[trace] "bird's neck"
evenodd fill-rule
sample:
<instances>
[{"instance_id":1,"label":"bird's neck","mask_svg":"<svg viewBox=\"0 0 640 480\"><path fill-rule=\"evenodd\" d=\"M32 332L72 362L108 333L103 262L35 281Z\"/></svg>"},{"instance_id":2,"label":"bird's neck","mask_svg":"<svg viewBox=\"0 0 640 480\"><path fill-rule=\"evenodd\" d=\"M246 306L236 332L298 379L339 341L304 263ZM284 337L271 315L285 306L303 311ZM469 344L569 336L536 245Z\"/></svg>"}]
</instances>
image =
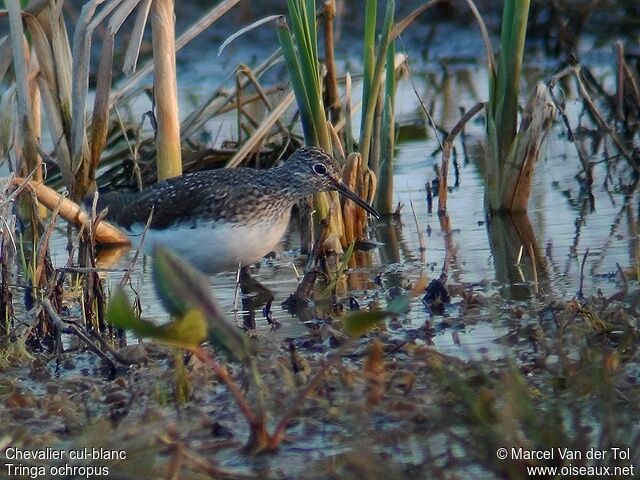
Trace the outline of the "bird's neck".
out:
<instances>
[{"instance_id":1,"label":"bird's neck","mask_svg":"<svg viewBox=\"0 0 640 480\"><path fill-rule=\"evenodd\" d=\"M296 202L313 194L317 193L317 189L309 179L304 175L291 170L286 163L282 165L268 170L267 171L274 189L278 192L287 196L292 202Z\"/></svg>"}]
</instances>

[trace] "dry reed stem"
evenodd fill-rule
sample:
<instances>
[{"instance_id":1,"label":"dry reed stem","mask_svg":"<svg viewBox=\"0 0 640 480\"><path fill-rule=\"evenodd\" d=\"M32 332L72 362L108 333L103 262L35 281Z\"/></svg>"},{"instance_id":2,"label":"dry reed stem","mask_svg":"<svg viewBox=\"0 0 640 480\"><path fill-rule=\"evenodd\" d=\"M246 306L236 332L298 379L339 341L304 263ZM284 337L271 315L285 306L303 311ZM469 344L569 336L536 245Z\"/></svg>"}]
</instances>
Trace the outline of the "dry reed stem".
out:
<instances>
[{"instance_id":1,"label":"dry reed stem","mask_svg":"<svg viewBox=\"0 0 640 480\"><path fill-rule=\"evenodd\" d=\"M25 186L33 191L38 199L38 201L51 210L55 209L60 202L59 212L60 216L74 225L81 226L91 221L90 215L83 211L79 205L43 184L17 177L10 180L11 184L17 187L23 187ZM105 221L100 221L95 229L95 238L97 243L108 245L130 245L130 240L126 235L114 226Z\"/></svg>"},{"instance_id":2,"label":"dry reed stem","mask_svg":"<svg viewBox=\"0 0 640 480\"><path fill-rule=\"evenodd\" d=\"M154 212L154 207L152 207L147 220L143 231L140 237L140 241L132 258L120 282L119 286L122 288L129 282L131 274L140 254L142 251L147 233L150 227Z\"/></svg>"},{"instance_id":3,"label":"dry reed stem","mask_svg":"<svg viewBox=\"0 0 640 480\"><path fill-rule=\"evenodd\" d=\"M138 4L138 9L135 21L127 47L122 68L123 73L127 76L131 76L135 71L140 51L140 47L142 43L144 32L151 5L151 0L141 0Z\"/></svg>"},{"instance_id":4,"label":"dry reed stem","mask_svg":"<svg viewBox=\"0 0 640 480\"><path fill-rule=\"evenodd\" d=\"M513 213L526 212L529 200L534 169L544 139L552 124L556 112L554 103L550 100L549 89L543 84L539 84L534 95L532 96L524 110L521 123L516 141L515 150L509 153L511 162L505 162L499 187L500 197L500 205L505 211Z\"/></svg>"},{"instance_id":5,"label":"dry reed stem","mask_svg":"<svg viewBox=\"0 0 640 480\"><path fill-rule=\"evenodd\" d=\"M102 50L98 71L96 90L92 115L91 128L91 132L90 155L89 159L90 165L88 170L89 176L89 191L96 190L95 177L99 162L106 142L109 126L109 99L112 81L112 74L114 47L114 34L107 34L103 41Z\"/></svg>"},{"instance_id":6,"label":"dry reed stem","mask_svg":"<svg viewBox=\"0 0 640 480\"><path fill-rule=\"evenodd\" d=\"M103 1L94 0L85 4L78 19L74 34L71 71L73 84L73 95L71 99L71 130L70 134L71 164L74 180L71 185L67 185L74 199L83 198L91 189L95 188L93 180L95 173L91 169L90 152L87 137L86 101L88 94L91 48L93 32L124 0L115 0L105 5L105 7L96 13L98 7ZM104 59L100 59L102 64Z\"/></svg>"},{"instance_id":7,"label":"dry reed stem","mask_svg":"<svg viewBox=\"0 0 640 480\"><path fill-rule=\"evenodd\" d=\"M18 156L21 160L20 171L24 173L32 171L37 168L38 162L37 145L32 118L33 99L29 96L29 84L27 80L27 73L29 50L24 34L20 4L18 0L9 0L5 2L8 10L10 29L10 35L13 58L13 66L16 82L17 117L17 125L21 134L17 136L15 147L21 147L21 151Z\"/></svg>"},{"instance_id":8,"label":"dry reed stem","mask_svg":"<svg viewBox=\"0 0 640 480\"><path fill-rule=\"evenodd\" d=\"M335 124L339 120L341 107L339 98L334 48L334 30L333 25L336 14L336 4L335 0L327 0L324 5L322 12L324 18L325 50L326 80L325 79L326 91L326 107L328 108L330 116L330 121Z\"/></svg>"},{"instance_id":9,"label":"dry reed stem","mask_svg":"<svg viewBox=\"0 0 640 480\"><path fill-rule=\"evenodd\" d=\"M358 208L353 201L346 200L342 208L343 219L345 227L344 232L346 243L349 244L357 238L357 221L356 217ZM342 176L343 184L352 191L357 191L357 178L359 174L361 160L361 156L357 153L352 153L348 158L345 164Z\"/></svg>"},{"instance_id":10,"label":"dry reed stem","mask_svg":"<svg viewBox=\"0 0 640 480\"><path fill-rule=\"evenodd\" d=\"M333 155L338 164L343 166L346 160L344 148L342 142L338 133L336 129L330 121L327 121L327 127L330 134L331 139L333 148Z\"/></svg>"},{"instance_id":11,"label":"dry reed stem","mask_svg":"<svg viewBox=\"0 0 640 480\"><path fill-rule=\"evenodd\" d=\"M27 81L28 83L28 95L30 106L30 119L32 130L32 139L35 143L33 146L37 149L32 158L33 164L27 166L26 172L34 171L32 177L34 181L42 181L43 175L42 156L38 153L42 132L42 126L41 97L39 88L37 82L37 73L39 69L39 64L36 56L31 55L29 60Z\"/></svg>"},{"instance_id":12,"label":"dry reed stem","mask_svg":"<svg viewBox=\"0 0 640 480\"><path fill-rule=\"evenodd\" d=\"M61 196L56 206L53 210L49 223L39 241L36 263L36 267L33 281L35 286L43 286L46 280L45 271L46 266L45 259L48 254L50 239L55 227L63 197Z\"/></svg>"},{"instance_id":13,"label":"dry reed stem","mask_svg":"<svg viewBox=\"0 0 640 480\"><path fill-rule=\"evenodd\" d=\"M354 143L352 131L352 82L350 74L348 72L345 77L345 114L343 118L343 123L345 127L345 148L347 156L354 151ZM335 125L336 132L340 128L336 125Z\"/></svg>"},{"instance_id":14,"label":"dry reed stem","mask_svg":"<svg viewBox=\"0 0 640 480\"><path fill-rule=\"evenodd\" d=\"M156 107L156 115L157 129L156 133L157 169L158 181L181 175L182 171L180 134L180 125L177 88L175 30L174 4L173 0L154 0L151 9L152 37L154 69L154 96Z\"/></svg>"},{"instance_id":15,"label":"dry reed stem","mask_svg":"<svg viewBox=\"0 0 640 480\"><path fill-rule=\"evenodd\" d=\"M185 118L182 124L182 135L183 139L187 138L199 130L208 119L216 115L230 110L236 107L233 102L237 92L235 89L228 93L222 86L215 91ZM258 78L273 65L279 61L280 55L279 50L276 50L257 67L253 71L254 75ZM240 83L243 87L248 84L249 79L245 79Z\"/></svg>"},{"instance_id":16,"label":"dry reed stem","mask_svg":"<svg viewBox=\"0 0 640 480\"><path fill-rule=\"evenodd\" d=\"M419 223L418 219L412 199L410 197L409 201L415 226L418 239L420 256L420 261L423 265L425 262L425 258L426 244L424 239L424 235Z\"/></svg>"},{"instance_id":17,"label":"dry reed stem","mask_svg":"<svg viewBox=\"0 0 640 480\"><path fill-rule=\"evenodd\" d=\"M225 168L232 168L237 166L250 154L255 151L264 138L269 132L278 119L282 116L295 100L295 96L292 90L287 95L283 97L279 104L272 110L268 116L264 118L260 125L253 134L227 163Z\"/></svg>"},{"instance_id":18,"label":"dry reed stem","mask_svg":"<svg viewBox=\"0 0 640 480\"><path fill-rule=\"evenodd\" d=\"M239 0L224 0L213 8L179 37L175 42L175 51L177 52L221 17L225 14L233 7L241 1ZM111 97L111 104L115 105L127 99L132 92L133 88L155 69L152 61L149 61L143 66L120 87Z\"/></svg>"},{"instance_id":19,"label":"dry reed stem","mask_svg":"<svg viewBox=\"0 0 640 480\"><path fill-rule=\"evenodd\" d=\"M269 111L273 111L273 106L269 100L264 90L258 81L253 71L246 65L240 65L238 68L238 72L248 79L253 86L259 98ZM289 136L289 132L279 119L275 123L285 136ZM245 97L245 101L240 104L245 105L249 103L249 98ZM236 91L240 91L237 87Z\"/></svg>"}]
</instances>

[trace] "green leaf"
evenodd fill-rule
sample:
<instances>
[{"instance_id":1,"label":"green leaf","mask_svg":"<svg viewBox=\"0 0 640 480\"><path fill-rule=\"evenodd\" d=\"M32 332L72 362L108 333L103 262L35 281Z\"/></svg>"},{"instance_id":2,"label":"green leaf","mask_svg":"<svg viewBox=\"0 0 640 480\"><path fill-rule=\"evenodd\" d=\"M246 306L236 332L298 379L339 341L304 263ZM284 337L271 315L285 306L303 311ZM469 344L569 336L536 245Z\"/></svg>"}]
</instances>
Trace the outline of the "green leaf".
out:
<instances>
[{"instance_id":1,"label":"green leaf","mask_svg":"<svg viewBox=\"0 0 640 480\"><path fill-rule=\"evenodd\" d=\"M312 87L306 85L293 41L291 32L286 21L283 16L276 23L278 37L293 89L300 114L306 144L313 145L318 145L318 135L313 117L312 107L307 90Z\"/></svg>"},{"instance_id":2,"label":"green leaf","mask_svg":"<svg viewBox=\"0 0 640 480\"><path fill-rule=\"evenodd\" d=\"M118 289L111 297L107 309L107 319L109 323L117 328L133 332L138 336L152 338L176 346L189 349L199 346L207 337L207 325L204 315L200 310L194 309L189 311L178 319L163 325L158 325L151 321L138 318L135 314L123 289Z\"/></svg>"},{"instance_id":3,"label":"green leaf","mask_svg":"<svg viewBox=\"0 0 640 480\"><path fill-rule=\"evenodd\" d=\"M127 297L122 288L118 288L111 296L108 303L106 315L108 322L115 327L124 330L131 331L142 337L154 337L159 330L157 325L151 322L138 318L135 313Z\"/></svg>"},{"instance_id":4,"label":"green leaf","mask_svg":"<svg viewBox=\"0 0 640 480\"><path fill-rule=\"evenodd\" d=\"M370 89L367 93L368 98L367 102L363 98L363 106L359 148L365 165L371 165L371 159L369 158L375 113L375 108L382 82L383 67L386 63L387 50L391 41L391 32L394 24L395 8L395 0L387 0L386 7L385 18L381 33L375 60L373 71L371 75Z\"/></svg>"},{"instance_id":5,"label":"green leaf","mask_svg":"<svg viewBox=\"0 0 640 480\"><path fill-rule=\"evenodd\" d=\"M229 323L224 314L211 294L209 282L207 278L178 256L165 248L156 245L153 252L154 282L158 293L165 307L173 315L181 318L189 323L179 326L177 331L171 332L182 342L190 339L188 335L181 333L190 331L197 337L200 333L197 315L201 315L204 327L212 344L221 348L237 360L242 360L251 354L249 344L245 336L238 327Z\"/></svg>"},{"instance_id":6,"label":"green leaf","mask_svg":"<svg viewBox=\"0 0 640 480\"><path fill-rule=\"evenodd\" d=\"M193 287L197 285L208 285L209 281L205 276L167 250L161 247L156 247L153 252L153 273L154 285L159 297L167 311L172 315L183 316L190 310L199 306L199 301L195 296Z\"/></svg>"},{"instance_id":7,"label":"green leaf","mask_svg":"<svg viewBox=\"0 0 640 480\"><path fill-rule=\"evenodd\" d=\"M197 309L193 309L188 312L182 317L167 324L160 326L160 335L159 339L178 345L188 345L192 347L198 347L207 337L207 323L203 313Z\"/></svg>"}]
</instances>

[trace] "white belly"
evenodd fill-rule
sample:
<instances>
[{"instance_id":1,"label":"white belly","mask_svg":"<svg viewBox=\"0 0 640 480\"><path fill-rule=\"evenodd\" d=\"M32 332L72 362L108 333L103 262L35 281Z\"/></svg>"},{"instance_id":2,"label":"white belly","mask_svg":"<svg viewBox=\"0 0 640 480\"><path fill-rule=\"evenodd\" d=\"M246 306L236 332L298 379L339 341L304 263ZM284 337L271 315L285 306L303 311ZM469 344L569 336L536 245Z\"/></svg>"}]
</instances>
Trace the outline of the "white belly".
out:
<instances>
[{"instance_id":1,"label":"white belly","mask_svg":"<svg viewBox=\"0 0 640 480\"><path fill-rule=\"evenodd\" d=\"M263 221L250 226L226 223L199 221L195 227L185 224L169 229L147 231L144 241L143 253L149 255L155 245L161 245L167 247L187 260L200 270L209 273L216 273L222 271L236 269L239 264L249 265L258 261L277 246L285 232L289 222L290 210L276 222ZM134 224L129 230L132 243L137 247L144 226L140 224Z\"/></svg>"}]
</instances>

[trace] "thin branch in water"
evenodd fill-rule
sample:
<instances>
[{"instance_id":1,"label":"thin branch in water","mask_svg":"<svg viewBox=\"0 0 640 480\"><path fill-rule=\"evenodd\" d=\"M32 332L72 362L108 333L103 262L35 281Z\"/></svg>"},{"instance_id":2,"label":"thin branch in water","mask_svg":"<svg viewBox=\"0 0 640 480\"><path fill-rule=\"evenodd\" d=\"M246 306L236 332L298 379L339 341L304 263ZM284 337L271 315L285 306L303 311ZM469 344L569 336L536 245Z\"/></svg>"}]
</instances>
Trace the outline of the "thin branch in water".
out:
<instances>
[{"instance_id":1,"label":"thin branch in water","mask_svg":"<svg viewBox=\"0 0 640 480\"><path fill-rule=\"evenodd\" d=\"M123 287L129 282L131 274L139 256L142 250L146 235L150 227L154 212L154 207L152 207L143 231L140 238L140 242L128 267L120 282L120 287Z\"/></svg>"},{"instance_id":2,"label":"thin branch in water","mask_svg":"<svg viewBox=\"0 0 640 480\"><path fill-rule=\"evenodd\" d=\"M50 319L58 331L72 333L81 339L89 348L93 352L108 363L111 368L115 368L114 361L105 353L77 326L73 324L64 322L60 317L48 299L44 298L40 302L48 314ZM123 363L128 366L132 363Z\"/></svg>"},{"instance_id":3,"label":"thin branch in water","mask_svg":"<svg viewBox=\"0 0 640 480\"><path fill-rule=\"evenodd\" d=\"M453 149L453 143L455 139L463 130L465 126L477 113L486 108L486 104L482 103L478 103L467 112L462 117L447 136L442 147L442 160L439 178L438 207L438 213L441 214L447 211L448 183L449 160Z\"/></svg>"},{"instance_id":4,"label":"thin branch in water","mask_svg":"<svg viewBox=\"0 0 640 480\"><path fill-rule=\"evenodd\" d=\"M589 248L587 248L584 254L581 265L580 274L580 278L579 289L577 294L578 298L582 298L584 297L583 293L584 277L584 270L587 258L589 254Z\"/></svg>"},{"instance_id":5,"label":"thin branch in water","mask_svg":"<svg viewBox=\"0 0 640 480\"><path fill-rule=\"evenodd\" d=\"M408 56L406 61L407 67L407 71L408 77L414 93L421 107L428 119L437 141L442 151L444 148L442 141L439 135L438 128L431 114L425 105L417 90L417 88L413 79L409 62Z\"/></svg>"},{"instance_id":6,"label":"thin branch in water","mask_svg":"<svg viewBox=\"0 0 640 480\"><path fill-rule=\"evenodd\" d=\"M426 246L423 233L420 227L419 223L412 199L410 198L409 200L416 229L416 232L418 237L420 256L420 260L423 264L425 260L424 256L424 252L426 251Z\"/></svg>"}]
</instances>

